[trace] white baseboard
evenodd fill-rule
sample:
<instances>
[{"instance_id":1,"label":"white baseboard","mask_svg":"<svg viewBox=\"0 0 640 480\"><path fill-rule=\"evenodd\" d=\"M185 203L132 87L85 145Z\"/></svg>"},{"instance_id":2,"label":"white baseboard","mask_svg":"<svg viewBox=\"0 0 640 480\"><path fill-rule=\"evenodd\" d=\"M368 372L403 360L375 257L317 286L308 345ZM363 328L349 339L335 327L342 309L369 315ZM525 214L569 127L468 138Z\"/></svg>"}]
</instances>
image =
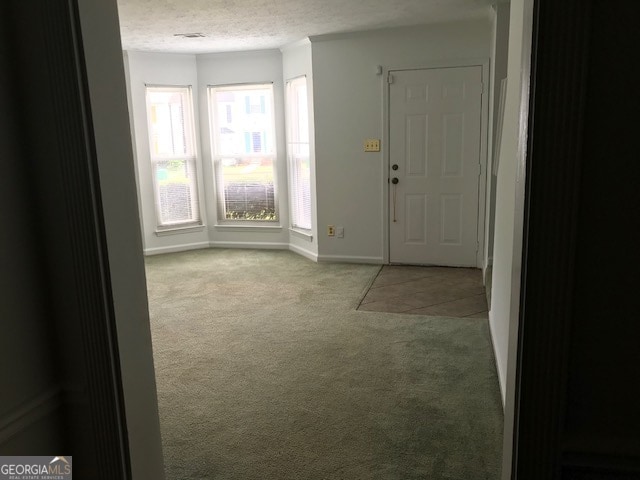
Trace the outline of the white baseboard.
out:
<instances>
[{"instance_id":1,"label":"white baseboard","mask_svg":"<svg viewBox=\"0 0 640 480\"><path fill-rule=\"evenodd\" d=\"M317 262L328 262L345 263L368 264L373 264L377 265L384 264L384 259L381 257L368 257L360 256L338 255L317 255Z\"/></svg>"},{"instance_id":2,"label":"white baseboard","mask_svg":"<svg viewBox=\"0 0 640 480\"><path fill-rule=\"evenodd\" d=\"M209 247L209 242L197 242L199 243L182 244L178 245L174 245L167 247L161 247L146 249L144 251L144 255L148 256L169 253L173 253L191 250L201 249Z\"/></svg>"},{"instance_id":3,"label":"white baseboard","mask_svg":"<svg viewBox=\"0 0 640 480\"><path fill-rule=\"evenodd\" d=\"M55 387L41 393L41 394L27 402L24 403L14 410L0 417L0 446L15 435L26 430L33 424L45 417L49 415L61 406L61 393L60 388Z\"/></svg>"},{"instance_id":4,"label":"white baseboard","mask_svg":"<svg viewBox=\"0 0 640 480\"><path fill-rule=\"evenodd\" d=\"M222 241L213 241L209 242L202 242L154 248L144 250L144 254L148 256L169 253L208 248L252 249L290 250L307 258L315 262L355 263L358 264L371 264L380 265L385 263L383 257L372 257L341 255L320 255L296 245L288 243L264 242L244 242Z\"/></svg>"},{"instance_id":5,"label":"white baseboard","mask_svg":"<svg viewBox=\"0 0 640 480\"><path fill-rule=\"evenodd\" d=\"M303 248L297 245L291 244L289 244L288 249L289 247L289 250L306 258L307 258L312 261L317 263L318 261L318 254L309 250Z\"/></svg>"},{"instance_id":6,"label":"white baseboard","mask_svg":"<svg viewBox=\"0 0 640 480\"><path fill-rule=\"evenodd\" d=\"M486 283L486 273L489 268L492 267L493 263L493 259L492 257L488 257L486 260L486 261L482 267L483 283Z\"/></svg>"},{"instance_id":7,"label":"white baseboard","mask_svg":"<svg viewBox=\"0 0 640 480\"><path fill-rule=\"evenodd\" d=\"M506 371L504 369L507 367L500 364L500 357L496 349L495 335L492 326L493 324L491 311L489 311L488 314L489 327L490 331L491 344L493 352L501 395L502 405L504 410L506 403L506 386L503 382L502 377L503 379L502 373L504 370L505 375L504 378L506 378Z\"/></svg>"},{"instance_id":8,"label":"white baseboard","mask_svg":"<svg viewBox=\"0 0 640 480\"><path fill-rule=\"evenodd\" d=\"M223 248L246 249L263 249L284 250L288 250L290 246L288 243L262 242L233 242L215 241L211 241L208 245L213 248Z\"/></svg>"}]
</instances>

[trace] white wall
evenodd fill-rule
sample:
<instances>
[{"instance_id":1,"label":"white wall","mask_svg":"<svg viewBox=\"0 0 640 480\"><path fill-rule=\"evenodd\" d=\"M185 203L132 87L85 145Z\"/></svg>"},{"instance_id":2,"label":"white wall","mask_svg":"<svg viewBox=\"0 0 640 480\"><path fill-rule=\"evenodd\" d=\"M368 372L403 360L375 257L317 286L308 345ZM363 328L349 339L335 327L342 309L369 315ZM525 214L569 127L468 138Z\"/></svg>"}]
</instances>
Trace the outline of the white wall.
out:
<instances>
[{"instance_id":1,"label":"white wall","mask_svg":"<svg viewBox=\"0 0 640 480\"><path fill-rule=\"evenodd\" d=\"M308 97L310 154L311 176L311 208L312 228L309 236L300 234L294 231L290 231L289 248L313 260L317 260L318 246L317 210L316 206L317 194L315 168L315 128L314 119L313 96L312 52L310 41L306 39L293 45L282 48L283 78L285 82L291 79L301 76L306 76Z\"/></svg>"},{"instance_id":2,"label":"white wall","mask_svg":"<svg viewBox=\"0 0 640 480\"><path fill-rule=\"evenodd\" d=\"M142 220L143 243L145 254L160 253L183 249L208 247L209 240L206 228L191 230L186 233L180 233L157 235L152 170L150 160L149 138L146 107L145 85L156 85L191 86L194 102L198 99L198 76L195 55L166 54L130 51L125 53L125 60L127 64L129 103L133 134L135 139L134 154L136 160L138 196ZM206 219L205 191L202 164L202 151L196 137L198 180L198 191L202 218ZM196 132L199 131L199 117L194 112Z\"/></svg>"},{"instance_id":3,"label":"white wall","mask_svg":"<svg viewBox=\"0 0 640 480\"><path fill-rule=\"evenodd\" d=\"M126 104L125 81L116 2L100 0L82 0L78 2L87 72L88 90L91 108L101 192L114 311L117 332L132 473L134 479L164 479L164 473L146 289L146 285L136 195L133 158Z\"/></svg>"},{"instance_id":4,"label":"white wall","mask_svg":"<svg viewBox=\"0 0 640 480\"><path fill-rule=\"evenodd\" d=\"M498 3L492 7L493 13L491 77L490 104L489 147L488 152L487 173L486 218L484 261L485 269L493 264L493 252L495 221L495 211L497 176L493 174L493 161L496 150L496 141L498 137L499 117L499 109L501 93L501 82L507 75L509 37L510 3Z\"/></svg>"},{"instance_id":5,"label":"white wall","mask_svg":"<svg viewBox=\"0 0 640 480\"><path fill-rule=\"evenodd\" d=\"M505 114L498 178L494 251L494 265L493 288L498 290L498 294L492 296L492 308L496 305L496 312L489 311L491 333L496 349L496 360L499 366L499 374L504 402L504 434L502 478L506 480L510 479L513 454L513 439L515 415L518 333L520 306L521 276L523 243L525 180L529 110L529 91L531 63L534 0L512 0L510 15L508 81L506 97ZM503 161L507 163L503 169Z\"/></svg>"},{"instance_id":6,"label":"white wall","mask_svg":"<svg viewBox=\"0 0 640 480\"><path fill-rule=\"evenodd\" d=\"M278 49L259 51L198 55L196 60L199 83L199 94L197 100L197 108L200 112L202 155L203 170L206 186L209 237L212 246L233 247L289 248L289 221L284 121L284 93L282 55ZM280 223L276 226L226 226L217 224L217 212L213 179L213 167L210 146L211 142L207 90L207 86L235 84L240 83L273 83L277 146L277 171L275 186L277 190Z\"/></svg>"},{"instance_id":7,"label":"white wall","mask_svg":"<svg viewBox=\"0 0 640 480\"><path fill-rule=\"evenodd\" d=\"M508 77L497 185L492 293L490 313L490 325L495 351L503 400L506 398L509 330L513 322L518 320L511 317L512 303L518 304L519 298L512 297L512 284L515 279L513 275L513 260L515 233L514 226L516 212L515 203L520 116L522 80L521 82L523 35L523 0L513 0L511 6L508 63Z\"/></svg>"},{"instance_id":8,"label":"white wall","mask_svg":"<svg viewBox=\"0 0 640 480\"><path fill-rule=\"evenodd\" d=\"M383 153L363 153L362 142L365 138L384 138L383 97L384 78L374 72L377 65L389 68L441 66L473 60L487 61L490 56L491 26L488 20L482 20L406 28L390 29L352 34L311 37L313 66L316 149L316 172L318 207L318 251L320 260L339 260L381 263L385 260L386 228L386 166ZM325 232L327 225L343 226L345 230L344 238L328 237Z\"/></svg>"}]
</instances>

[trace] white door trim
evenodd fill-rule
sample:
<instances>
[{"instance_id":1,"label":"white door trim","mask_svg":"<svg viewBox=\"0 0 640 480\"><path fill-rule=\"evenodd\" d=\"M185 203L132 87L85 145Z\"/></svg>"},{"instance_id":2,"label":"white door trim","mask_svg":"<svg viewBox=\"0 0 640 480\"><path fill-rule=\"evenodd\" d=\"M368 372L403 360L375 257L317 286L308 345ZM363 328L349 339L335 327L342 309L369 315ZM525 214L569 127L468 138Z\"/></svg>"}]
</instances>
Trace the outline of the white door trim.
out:
<instances>
[{"instance_id":1,"label":"white door trim","mask_svg":"<svg viewBox=\"0 0 640 480\"><path fill-rule=\"evenodd\" d=\"M481 99L481 111L480 158L481 170L479 178L478 195L478 220L477 237L478 247L476 255L476 268L484 268L485 219L486 201L486 178L488 151L488 133L489 117L488 113L490 85L490 58L477 59L442 61L419 65L404 65L388 67L383 67L382 84L382 96L383 102L382 117L383 125L382 134L383 156L383 200L384 204L383 213L383 263L388 265L390 258L390 221L389 212L390 190L388 181L390 168L390 124L389 120L390 104L389 84L387 80L389 74L395 71L480 66L482 70L483 93Z\"/></svg>"}]
</instances>

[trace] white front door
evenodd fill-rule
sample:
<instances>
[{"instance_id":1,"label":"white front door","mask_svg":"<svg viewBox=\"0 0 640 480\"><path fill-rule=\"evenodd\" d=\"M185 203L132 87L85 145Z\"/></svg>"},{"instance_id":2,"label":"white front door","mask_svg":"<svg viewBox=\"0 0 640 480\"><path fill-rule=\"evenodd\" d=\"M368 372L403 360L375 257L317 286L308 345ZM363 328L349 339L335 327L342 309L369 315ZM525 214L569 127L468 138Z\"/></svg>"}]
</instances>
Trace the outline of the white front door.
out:
<instances>
[{"instance_id":1,"label":"white front door","mask_svg":"<svg viewBox=\"0 0 640 480\"><path fill-rule=\"evenodd\" d=\"M460 266L476 266L478 231L478 194L480 167L482 66L392 71L389 88L390 166L389 174L390 182L390 263Z\"/></svg>"}]
</instances>

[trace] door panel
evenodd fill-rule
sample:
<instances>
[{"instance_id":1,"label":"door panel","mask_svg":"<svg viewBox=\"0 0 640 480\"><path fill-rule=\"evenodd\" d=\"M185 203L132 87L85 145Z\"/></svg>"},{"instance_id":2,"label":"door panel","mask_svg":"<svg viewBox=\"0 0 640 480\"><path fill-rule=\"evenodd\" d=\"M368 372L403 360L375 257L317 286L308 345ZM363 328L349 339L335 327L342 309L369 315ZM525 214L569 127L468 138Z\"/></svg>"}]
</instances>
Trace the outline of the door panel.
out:
<instances>
[{"instance_id":1,"label":"door panel","mask_svg":"<svg viewBox=\"0 0 640 480\"><path fill-rule=\"evenodd\" d=\"M407 137L406 174L410 175L425 176L427 172L427 157L428 119L426 115L409 115L406 120L407 122Z\"/></svg>"},{"instance_id":2,"label":"door panel","mask_svg":"<svg viewBox=\"0 0 640 480\"><path fill-rule=\"evenodd\" d=\"M463 175L464 165L463 147L464 139L464 123L465 121L464 114L449 114L443 116L443 127L444 131L443 136L444 140L442 160L442 175L449 177L453 176L460 177Z\"/></svg>"},{"instance_id":3,"label":"door panel","mask_svg":"<svg viewBox=\"0 0 640 480\"><path fill-rule=\"evenodd\" d=\"M449 194L445 195L441 195L440 201L441 209L441 234L440 243L450 245L462 245L462 234L463 230L462 223L462 208L464 203L461 195L455 194Z\"/></svg>"},{"instance_id":4,"label":"door panel","mask_svg":"<svg viewBox=\"0 0 640 480\"><path fill-rule=\"evenodd\" d=\"M406 242L412 244L426 245L427 237L427 196L423 194L406 195L406 216L413 218L414 221L406 224L407 231L405 233Z\"/></svg>"},{"instance_id":5,"label":"door panel","mask_svg":"<svg viewBox=\"0 0 640 480\"><path fill-rule=\"evenodd\" d=\"M398 169L390 171L390 177L399 179L397 184L390 184L390 262L395 263L476 266L481 117L482 66L413 70L391 72L395 80L390 85L390 159L392 165L398 165Z\"/></svg>"}]
</instances>

